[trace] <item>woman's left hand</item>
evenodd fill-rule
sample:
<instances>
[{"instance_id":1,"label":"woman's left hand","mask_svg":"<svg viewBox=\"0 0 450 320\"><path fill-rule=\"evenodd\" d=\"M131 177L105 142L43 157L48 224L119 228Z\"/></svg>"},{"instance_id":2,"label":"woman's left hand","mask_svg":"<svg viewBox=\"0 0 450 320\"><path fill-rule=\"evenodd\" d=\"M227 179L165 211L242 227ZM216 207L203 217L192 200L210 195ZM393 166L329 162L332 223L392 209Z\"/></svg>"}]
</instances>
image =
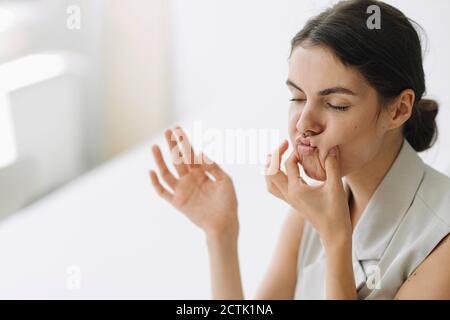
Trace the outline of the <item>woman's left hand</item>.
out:
<instances>
[{"instance_id":1,"label":"woman's left hand","mask_svg":"<svg viewBox=\"0 0 450 320\"><path fill-rule=\"evenodd\" d=\"M319 234L325 248L344 241L351 241L352 228L347 197L341 178L340 169L339 152L338 147L334 147L330 151L325 160L325 165L326 179L323 184L315 186L311 186L306 183L300 175L298 164L302 165L294 151L285 162L286 174L280 169L274 174L266 176L266 179L274 185L283 196L284 200L300 214L309 221ZM266 168L275 166L270 162L266 163ZM272 157L271 161L276 161L278 157Z\"/></svg>"}]
</instances>

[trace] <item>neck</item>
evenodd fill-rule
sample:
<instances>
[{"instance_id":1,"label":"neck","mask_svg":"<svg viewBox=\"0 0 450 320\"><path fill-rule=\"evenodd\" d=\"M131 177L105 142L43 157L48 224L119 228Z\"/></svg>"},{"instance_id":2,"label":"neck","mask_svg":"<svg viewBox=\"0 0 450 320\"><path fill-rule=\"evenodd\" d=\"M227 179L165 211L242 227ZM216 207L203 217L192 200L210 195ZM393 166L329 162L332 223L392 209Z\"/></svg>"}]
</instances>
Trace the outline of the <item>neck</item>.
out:
<instances>
[{"instance_id":1,"label":"neck","mask_svg":"<svg viewBox=\"0 0 450 320\"><path fill-rule=\"evenodd\" d=\"M400 134L395 137L385 139L380 149L381 151L371 160L360 169L346 176L346 181L351 191L350 211L352 224L354 228L370 199L385 176L391 167L399 152L402 146L403 138Z\"/></svg>"}]
</instances>

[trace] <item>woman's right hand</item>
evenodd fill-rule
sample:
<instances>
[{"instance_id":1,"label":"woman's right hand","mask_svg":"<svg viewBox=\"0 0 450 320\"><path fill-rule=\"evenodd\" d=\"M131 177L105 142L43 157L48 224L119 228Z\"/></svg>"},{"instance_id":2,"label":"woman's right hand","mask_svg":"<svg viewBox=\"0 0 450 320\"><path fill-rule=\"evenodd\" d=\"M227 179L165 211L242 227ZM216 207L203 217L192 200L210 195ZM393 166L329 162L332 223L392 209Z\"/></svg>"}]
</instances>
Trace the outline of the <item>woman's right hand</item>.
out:
<instances>
[{"instance_id":1,"label":"woman's right hand","mask_svg":"<svg viewBox=\"0 0 450 320\"><path fill-rule=\"evenodd\" d=\"M191 221L203 230L209 236L225 233L238 235L237 200L232 180L220 167L217 163L213 162L202 153L198 157L194 152L185 133L179 126L172 130L168 129L164 132L172 157L172 161L179 177L175 177L168 168L164 160L159 146L153 145L152 152L161 176L171 190L167 190L160 182L155 171L150 169L150 176L152 184L159 195L188 217ZM207 176L206 171L214 177L214 181Z\"/></svg>"}]
</instances>

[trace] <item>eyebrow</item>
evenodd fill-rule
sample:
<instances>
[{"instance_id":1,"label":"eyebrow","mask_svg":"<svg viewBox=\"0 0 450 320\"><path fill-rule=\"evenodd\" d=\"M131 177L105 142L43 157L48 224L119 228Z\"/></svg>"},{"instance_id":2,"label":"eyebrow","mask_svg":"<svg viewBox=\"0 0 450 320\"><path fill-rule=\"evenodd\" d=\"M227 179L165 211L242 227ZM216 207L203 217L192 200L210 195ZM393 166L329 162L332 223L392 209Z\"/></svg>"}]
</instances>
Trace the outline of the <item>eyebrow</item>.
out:
<instances>
[{"instance_id":1,"label":"eyebrow","mask_svg":"<svg viewBox=\"0 0 450 320\"><path fill-rule=\"evenodd\" d=\"M337 93L340 94L344 94L356 96L357 94L355 93L351 90L343 87L335 86L337 87L333 87L321 90L320 92L319 90L319 95L324 96ZM289 86L290 86L300 91L304 92L303 90L289 79L286 81L286 85Z\"/></svg>"}]
</instances>

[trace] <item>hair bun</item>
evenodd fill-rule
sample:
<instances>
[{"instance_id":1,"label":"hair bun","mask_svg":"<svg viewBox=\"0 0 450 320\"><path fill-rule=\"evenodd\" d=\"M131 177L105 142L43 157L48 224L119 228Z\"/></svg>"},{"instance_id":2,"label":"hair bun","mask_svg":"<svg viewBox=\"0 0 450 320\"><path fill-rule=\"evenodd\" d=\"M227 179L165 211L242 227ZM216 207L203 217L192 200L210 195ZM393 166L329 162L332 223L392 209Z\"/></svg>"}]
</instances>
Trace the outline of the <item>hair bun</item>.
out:
<instances>
[{"instance_id":1,"label":"hair bun","mask_svg":"<svg viewBox=\"0 0 450 320\"><path fill-rule=\"evenodd\" d=\"M417 102L418 108L421 110L419 111L433 112L434 114L434 116L435 118L438 112L438 104L435 100L427 99L422 99Z\"/></svg>"},{"instance_id":2,"label":"hair bun","mask_svg":"<svg viewBox=\"0 0 450 320\"><path fill-rule=\"evenodd\" d=\"M407 140L416 151L420 152L430 148L435 142L437 138L437 133L436 117L438 113L439 107L438 103L436 101L429 99L421 99L414 105L411 117L406 123L404 127L404 135Z\"/></svg>"}]
</instances>

